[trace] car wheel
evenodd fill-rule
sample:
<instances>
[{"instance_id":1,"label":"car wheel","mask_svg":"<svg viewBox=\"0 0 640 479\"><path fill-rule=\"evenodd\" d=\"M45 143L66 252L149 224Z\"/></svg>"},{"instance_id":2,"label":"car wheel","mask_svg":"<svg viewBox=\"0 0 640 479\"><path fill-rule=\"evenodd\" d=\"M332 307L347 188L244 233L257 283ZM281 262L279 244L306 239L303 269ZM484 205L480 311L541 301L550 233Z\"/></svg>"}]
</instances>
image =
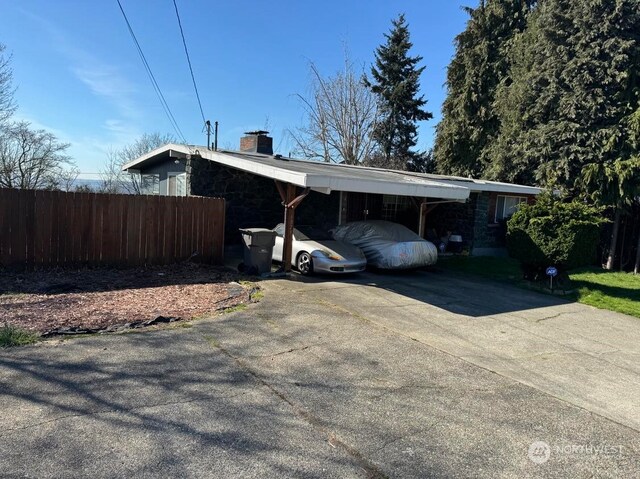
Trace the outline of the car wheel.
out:
<instances>
[{"instance_id":1,"label":"car wheel","mask_svg":"<svg viewBox=\"0 0 640 479\"><path fill-rule=\"evenodd\" d=\"M297 268L299 272L303 275L307 275L313 272L313 264L312 259L310 254L306 252L302 252L298 255L297 262Z\"/></svg>"}]
</instances>

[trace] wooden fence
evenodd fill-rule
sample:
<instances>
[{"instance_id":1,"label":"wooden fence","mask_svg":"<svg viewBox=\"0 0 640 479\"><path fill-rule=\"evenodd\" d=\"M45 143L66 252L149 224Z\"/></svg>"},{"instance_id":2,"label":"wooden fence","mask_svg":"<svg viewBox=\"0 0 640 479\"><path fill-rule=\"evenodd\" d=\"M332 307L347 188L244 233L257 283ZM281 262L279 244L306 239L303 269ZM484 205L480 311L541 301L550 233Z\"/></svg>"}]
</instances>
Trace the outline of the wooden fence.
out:
<instances>
[{"instance_id":1,"label":"wooden fence","mask_svg":"<svg viewBox=\"0 0 640 479\"><path fill-rule=\"evenodd\" d=\"M76 265L102 265L125 266L148 264L166 264L193 257L198 261L220 264L223 257L225 205L223 199L196 197L143 196L50 191L6 189L0 188L0 265L6 267L26 267Z\"/></svg>"}]
</instances>

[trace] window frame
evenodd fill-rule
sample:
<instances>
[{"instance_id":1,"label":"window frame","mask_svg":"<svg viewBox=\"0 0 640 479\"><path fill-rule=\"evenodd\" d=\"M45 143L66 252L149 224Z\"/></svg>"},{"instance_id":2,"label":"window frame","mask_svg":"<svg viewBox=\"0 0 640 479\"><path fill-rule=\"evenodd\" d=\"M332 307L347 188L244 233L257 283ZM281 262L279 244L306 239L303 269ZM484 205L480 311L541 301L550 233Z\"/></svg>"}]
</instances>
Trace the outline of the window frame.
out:
<instances>
[{"instance_id":1,"label":"window frame","mask_svg":"<svg viewBox=\"0 0 640 479\"><path fill-rule=\"evenodd\" d=\"M410 206L410 201L409 197L401 195L384 194L382 195L381 216L382 219L388 221L396 221L398 217L398 212Z\"/></svg>"},{"instance_id":2,"label":"window frame","mask_svg":"<svg viewBox=\"0 0 640 479\"><path fill-rule=\"evenodd\" d=\"M147 195L151 195L155 196L160 195L160 173L140 173L140 190L141 194ZM149 192L148 185L147 181L149 180L145 179L150 177L154 178L153 179L152 188Z\"/></svg>"},{"instance_id":3,"label":"window frame","mask_svg":"<svg viewBox=\"0 0 640 479\"><path fill-rule=\"evenodd\" d=\"M167 196L184 197L188 196L187 193L187 177L186 172L182 171L183 172L167 172ZM178 177L184 177L184 194L178 194ZM171 194L170 186L171 182L171 177L175 177L176 194Z\"/></svg>"},{"instance_id":4,"label":"window frame","mask_svg":"<svg viewBox=\"0 0 640 479\"><path fill-rule=\"evenodd\" d=\"M507 198L512 199L518 199L516 207L523 203L527 203L529 198L525 196L511 195L496 195L496 203L494 215L494 224L498 224L500 220L505 220L511 217L513 213L509 216L506 216L506 211L507 201L506 203ZM498 219L498 207L500 198L504 198L502 212L502 217Z\"/></svg>"}]
</instances>

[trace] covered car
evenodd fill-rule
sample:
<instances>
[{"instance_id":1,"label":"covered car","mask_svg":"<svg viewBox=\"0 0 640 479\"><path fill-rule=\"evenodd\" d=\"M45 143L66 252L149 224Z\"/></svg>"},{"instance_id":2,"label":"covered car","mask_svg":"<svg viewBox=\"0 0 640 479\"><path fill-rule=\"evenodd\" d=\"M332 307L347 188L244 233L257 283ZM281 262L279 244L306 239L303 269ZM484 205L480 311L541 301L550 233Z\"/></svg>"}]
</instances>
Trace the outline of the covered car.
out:
<instances>
[{"instance_id":1,"label":"covered car","mask_svg":"<svg viewBox=\"0 0 640 479\"><path fill-rule=\"evenodd\" d=\"M366 257L369 266L382 269L410 269L436 264L439 252L434 244L425 240L405 226L391 222L379 220L353 222L338 226L332 230L334 239L349 243L362 249Z\"/></svg>"},{"instance_id":2,"label":"covered car","mask_svg":"<svg viewBox=\"0 0 640 479\"><path fill-rule=\"evenodd\" d=\"M293 231L292 254L292 266L296 267L299 272L306 275L314 272L333 273L349 273L363 271L367 263L366 258L360 248L344 242L334 240L327 231L312 226L300 226ZM276 234L272 257L274 261L283 262L284 224L280 223L273 230Z\"/></svg>"}]
</instances>

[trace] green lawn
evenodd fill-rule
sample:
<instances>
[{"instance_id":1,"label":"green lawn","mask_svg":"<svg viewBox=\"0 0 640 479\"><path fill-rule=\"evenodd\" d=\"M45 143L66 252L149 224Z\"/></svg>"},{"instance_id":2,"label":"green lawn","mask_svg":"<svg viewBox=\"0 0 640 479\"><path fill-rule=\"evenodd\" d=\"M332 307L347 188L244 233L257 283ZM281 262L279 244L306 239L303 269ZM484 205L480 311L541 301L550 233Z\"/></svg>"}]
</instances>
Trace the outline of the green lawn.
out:
<instances>
[{"instance_id":1,"label":"green lawn","mask_svg":"<svg viewBox=\"0 0 640 479\"><path fill-rule=\"evenodd\" d=\"M613 272L607 271L597 268L585 268L577 270L570 271L569 275L575 294L566 297L598 308L619 312L640 318L640 277L629 273ZM499 281L505 281L518 286L527 287L531 285L522 279L522 274L518 262L510 258L453 256L440 259L438 265L444 269L478 276Z\"/></svg>"},{"instance_id":2,"label":"green lawn","mask_svg":"<svg viewBox=\"0 0 640 479\"><path fill-rule=\"evenodd\" d=\"M575 270L569 274L577 293L579 302L600 308L619 312L640 318L640 276L629 273L607 271L595 268Z\"/></svg>"}]
</instances>

